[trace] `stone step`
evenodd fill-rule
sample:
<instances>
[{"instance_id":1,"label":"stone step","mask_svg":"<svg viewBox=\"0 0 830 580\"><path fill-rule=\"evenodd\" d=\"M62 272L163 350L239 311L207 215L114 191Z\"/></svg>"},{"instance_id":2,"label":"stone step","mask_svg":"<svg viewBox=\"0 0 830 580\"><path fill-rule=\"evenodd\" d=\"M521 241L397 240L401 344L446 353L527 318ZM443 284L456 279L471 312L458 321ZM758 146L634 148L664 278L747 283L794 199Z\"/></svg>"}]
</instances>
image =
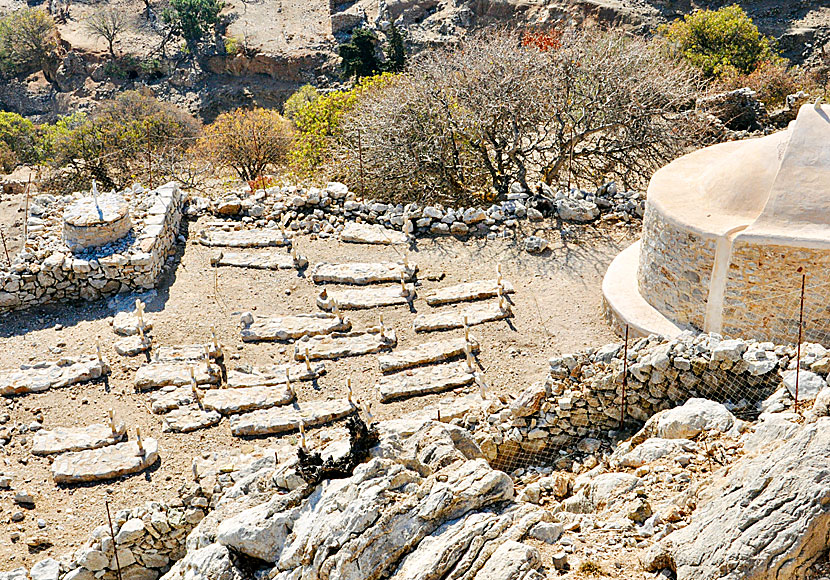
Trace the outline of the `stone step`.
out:
<instances>
[{"instance_id":1,"label":"stone step","mask_svg":"<svg viewBox=\"0 0 830 580\"><path fill-rule=\"evenodd\" d=\"M48 361L37 363L33 365L25 365L20 368L0 371L0 395L9 396L46 391L51 388L60 388L96 379L109 373L110 369L106 362L95 357L76 359L68 358L57 361Z\"/></svg>"},{"instance_id":2,"label":"stone step","mask_svg":"<svg viewBox=\"0 0 830 580\"><path fill-rule=\"evenodd\" d=\"M476 379L465 360L463 361L415 369L411 369L392 375L383 376L376 385L380 393L382 403L395 399L441 392L470 384Z\"/></svg>"},{"instance_id":3,"label":"stone step","mask_svg":"<svg viewBox=\"0 0 830 580\"><path fill-rule=\"evenodd\" d=\"M223 415L229 415L290 404L294 399L294 391L284 386L258 386L244 388L222 389L213 389L206 392L202 401L205 409L218 412Z\"/></svg>"},{"instance_id":4,"label":"stone step","mask_svg":"<svg viewBox=\"0 0 830 580\"><path fill-rule=\"evenodd\" d=\"M406 291L405 293L399 284L390 286L335 290L324 288L318 295L317 304L322 310L333 311L335 302L339 308L344 310L363 309L407 304L416 298L415 288L413 284L405 284Z\"/></svg>"},{"instance_id":5,"label":"stone step","mask_svg":"<svg viewBox=\"0 0 830 580\"><path fill-rule=\"evenodd\" d=\"M477 300L495 297L498 295L499 287L499 283L497 279L490 280L482 280L464 283L437 289L428 294L425 299L430 306L435 306L458 302ZM515 292L514 287L509 282L502 280L501 285L501 291L502 295L511 294Z\"/></svg>"},{"instance_id":6,"label":"stone step","mask_svg":"<svg viewBox=\"0 0 830 580\"><path fill-rule=\"evenodd\" d=\"M316 379L326 373L325 363L318 362L310 364L311 370L304 363L298 364L286 364L255 368L251 373L234 370L228 371L227 384L228 388L243 388L257 386L270 386L286 384L286 369L291 381L307 381Z\"/></svg>"},{"instance_id":7,"label":"stone step","mask_svg":"<svg viewBox=\"0 0 830 580\"><path fill-rule=\"evenodd\" d=\"M396 244L407 244L409 240L404 232L389 229L377 224L370 224L347 221L343 229L340 234L340 239L345 242L356 243L389 245Z\"/></svg>"},{"instance_id":8,"label":"stone step","mask_svg":"<svg viewBox=\"0 0 830 580\"><path fill-rule=\"evenodd\" d=\"M305 314L276 317L253 316L250 312L245 312L241 318L242 327L241 334L244 342L261 341L284 341L309 336L328 334L335 332L348 332L352 326L348 318L343 318L323 313Z\"/></svg>"},{"instance_id":9,"label":"stone step","mask_svg":"<svg viewBox=\"0 0 830 580\"><path fill-rule=\"evenodd\" d=\"M305 337L295 343L295 350L294 359L304 361L307 351L309 360L331 359L375 353L385 349L390 349L395 347L397 343L396 331L387 329L382 334L377 328L367 332L338 335L332 335Z\"/></svg>"},{"instance_id":10,"label":"stone step","mask_svg":"<svg viewBox=\"0 0 830 580\"><path fill-rule=\"evenodd\" d=\"M426 332L440 330L446 330L458 328L463 328L465 316L468 327L488 322L509 318L512 314L510 304L505 301L502 306L495 302L479 305L471 305L456 309L417 316L414 321L414 328L416 332Z\"/></svg>"},{"instance_id":11,"label":"stone step","mask_svg":"<svg viewBox=\"0 0 830 580\"><path fill-rule=\"evenodd\" d=\"M310 274L313 282L318 283L330 283L364 285L373 283L394 282L399 282L403 273L405 281L412 282L418 269L417 264L411 263L407 266L403 263L386 262L382 263L348 263L334 264L322 262L315 265Z\"/></svg>"},{"instance_id":12,"label":"stone step","mask_svg":"<svg viewBox=\"0 0 830 580\"><path fill-rule=\"evenodd\" d=\"M155 414L162 414L178 408L197 404L196 396L194 394L191 386L178 386L168 385L150 393L149 398L151 406L151 411Z\"/></svg>"},{"instance_id":13,"label":"stone step","mask_svg":"<svg viewBox=\"0 0 830 580\"><path fill-rule=\"evenodd\" d=\"M254 411L230 417L230 426L233 436L248 436L274 434L297 430L301 422L307 428L321 425L347 416L356 411L356 407L347 399L336 399L323 401L314 401Z\"/></svg>"},{"instance_id":14,"label":"stone step","mask_svg":"<svg viewBox=\"0 0 830 580\"><path fill-rule=\"evenodd\" d=\"M161 361L142 364L136 372L135 383L135 389L142 391L172 385L178 386L189 385L191 381L190 369L193 368L197 384L219 384L221 380L221 370L216 364L207 365L204 361Z\"/></svg>"},{"instance_id":15,"label":"stone step","mask_svg":"<svg viewBox=\"0 0 830 580\"><path fill-rule=\"evenodd\" d=\"M186 433L216 425L221 421L221 415L215 411L203 409L196 405L192 405L187 407L179 407L162 416L163 432L171 432Z\"/></svg>"},{"instance_id":16,"label":"stone step","mask_svg":"<svg viewBox=\"0 0 830 580\"><path fill-rule=\"evenodd\" d=\"M233 231L213 230L201 230L198 240L204 246L218 247L252 248L263 247L278 247L291 245L291 239L286 236L279 230L260 230L237 230Z\"/></svg>"},{"instance_id":17,"label":"stone step","mask_svg":"<svg viewBox=\"0 0 830 580\"><path fill-rule=\"evenodd\" d=\"M384 373L441 361L465 354L467 341L464 337L460 338L429 342L418 345L410 349L397 351L391 353L378 356L380 370ZM475 353L479 352L479 345L474 338L470 336L470 344L471 352Z\"/></svg>"},{"instance_id":18,"label":"stone step","mask_svg":"<svg viewBox=\"0 0 830 580\"><path fill-rule=\"evenodd\" d=\"M115 433L109 425L99 424L92 424L85 427L59 427L49 430L39 430L33 435L32 454L37 455L49 455L93 449L115 444L124 439L126 434L125 424L121 423L116 425Z\"/></svg>"},{"instance_id":19,"label":"stone step","mask_svg":"<svg viewBox=\"0 0 830 580\"><path fill-rule=\"evenodd\" d=\"M275 254L271 253L265 254L261 254L249 252L236 252L224 251L211 256L210 261L211 265L216 266L249 268L250 269L285 270L294 269L302 269L308 266L308 259L298 255L296 260L290 255Z\"/></svg>"},{"instance_id":20,"label":"stone step","mask_svg":"<svg viewBox=\"0 0 830 580\"><path fill-rule=\"evenodd\" d=\"M157 349L153 355L153 360L157 362L191 361L204 361L207 347L210 358L215 359L220 358L223 353L220 345L211 342L211 343L171 346L162 346Z\"/></svg>"},{"instance_id":21,"label":"stone step","mask_svg":"<svg viewBox=\"0 0 830 580\"><path fill-rule=\"evenodd\" d=\"M96 449L64 453L55 457L51 467L53 477L56 483L74 483L91 482L111 479L142 471L153 465L159 458L157 440L150 438L142 440L143 452L140 451L136 441L129 441Z\"/></svg>"}]
</instances>

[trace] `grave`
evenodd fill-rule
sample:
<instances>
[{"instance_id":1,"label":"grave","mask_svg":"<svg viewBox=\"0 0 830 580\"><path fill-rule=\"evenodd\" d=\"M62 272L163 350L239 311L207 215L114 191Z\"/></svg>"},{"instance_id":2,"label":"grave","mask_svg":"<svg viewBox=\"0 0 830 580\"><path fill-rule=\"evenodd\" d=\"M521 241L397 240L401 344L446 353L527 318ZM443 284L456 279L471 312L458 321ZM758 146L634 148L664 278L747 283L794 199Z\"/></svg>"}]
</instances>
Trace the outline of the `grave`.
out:
<instances>
[{"instance_id":1,"label":"grave","mask_svg":"<svg viewBox=\"0 0 830 580\"><path fill-rule=\"evenodd\" d=\"M223 353L220 345L216 342L211 342L202 344L171 346L162 346L154 353L153 360L159 362L191 361L192 364L205 361L206 354L212 359L217 359L222 357Z\"/></svg>"},{"instance_id":2,"label":"grave","mask_svg":"<svg viewBox=\"0 0 830 580\"><path fill-rule=\"evenodd\" d=\"M56 483L77 483L98 481L116 478L125 475L140 472L152 466L158 459L158 444L155 439L149 438L142 441L141 448L137 441L130 441L95 449L66 453L56 456L51 468L53 477Z\"/></svg>"},{"instance_id":3,"label":"grave","mask_svg":"<svg viewBox=\"0 0 830 580\"><path fill-rule=\"evenodd\" d=\"M139 327L143 324L143 331L146 333L152 329L153 325L151 319L143 314L140 318L136 312L120 312L113 318L113 329L116 334L123 336L131 336L139 334Z\"/></svg>"},{"instance_id":4,"label":"grave","mask_svg":"<svg viewBox=\"0 0 830 580\"><path fill-rule=\"evenodd\" d=\"M382 350L394 348L398 342L394 330L384 329L373 329L367 332L336 335L329 335L309 337L305 337L296 343L294 358L298 360L304 360L307 354L308 360L329 359L334 359L351 356L356 356L378 352Z\"/></svg>"},{"instance_id":5,"label":"grave","mask_svg":"<svg viewBox=\"0 0 830 580\"><path fill-rule=\"evenodd\" d=\"M509 282L502 280L501 283L496 279L469 282L437 289L429 293L425 298L427 303L431 306L436 306L450 303L477 300L495 297L501 295L511 294L515 292L514 288Z\"/></svg>"},{"instance_id":6,"label":"grave","mask_svg":"<svg viewBox=\"0 0 830 580\"><path fill-rule=\"evenodd\" d=\"M377 224L358 223L353 221L347 221L343 229L340 234L340 239L345 242L388 245L399 244L407 244L409 240L407 235L402 232L389 229Z\"/></svg>"},{"instance_id":7,"label":"grave","mask_svg":"<svg viewBox=\"0 0 830 580\"><path fill-rule=\"evenodd\" d=\"M75 452L90 449L94 449L115 444L124 439L126 435L126 429L124 423L116 425L114 431L112 426L101 424L92 424L85 427L59 427L49 430L42 429L33 434L31 452L35 455L50 455L68 452Z\"/></svg>"},{"instance_id":8,"label":"grave","mask_svg":"<svg viewBox=\"0 0 830 580\"><path fill-rule=\"evenodd\" d=\"M233 436L251 436L281 433L299 429L301 422L306 428L320 425L343 418L356 411L356 407L347 399L335 399L323 401L314 401L259 410L230 417L230 426Z\"/></svg>"},{"instance_id":9,"label":"grave","mask_svg":"<svg viewBox=\"0 0 830 580\"><path fill-rule=\"evenodd\" d=\"M392 375L382 376L377 385L383 403L395 399L441 392L470 384L475 380L474 373L465 361L407 370Z\"/></svg>"},{"instance_id":10,"label":"grave","mask_svg":"<svg viewBox=\"0 0 830 580\"><path fill-rule=\"evenodd\" d=\"M417 316L414 321L414 328L416 332L424 332L462 328L466 324L470 326L509 318L512 314L509 303L503 300L501 304L494 302L481 305L471 305L461 308Z\"/></svg>"},{"instance_id":11,"label":"grave","mask_svg":"<svg viewBox=\"0 0 830 580\"><path fill-rule=\"evenodd\" d=\"M181 407L197 404L196 394L193 391L192 386L176 386L168 385L150 393L149 398L151 405L151 411L155 414L162 414Z\"/></svg>"},{"instance_id":12,"label":"grave","mask_svg":"<svg viewBox=\"0 0 830 580\"><path fill-rule=\"evenodd\" d=\"M228 371L227 384L228 388L243 388L257 386L272 386L286 384L288 380L293 381L297 380L302 381L314 380L326 373L325 363L320 362L308 364L286 364L255 368L250 372L245 372L237 369Z\"/></svg>"},{"instance_id":13,"label":"grave","mask_svg":"<svg viewBox=\"0 0 830 580\"><path fill-rule=\"evenodd\" d=\"M362 309L407 304L416 298L415 288L413 284L402 284L389 286L354 289L332 290L325 288L318 294L317 304L322 310L331 311L335 308L335 303L339 309Z\"/></svg>"},{"instance_id":14,"label":"grave","mask_svg":"<svg viewBox=\"0 0 830 580\"><path fill-rule=\"evenodd\" d=\"M215 247L255 248L291 246L292 240L279 230L257 229L259 230L237 230L233 231L215 230L201 230L199 238L199 242L204 246Z\"/></svg>"},{"instance_id":15,"label":"grave","mask_svg":"<svg viewBox=\"0 0 830 580\"><path fill-rule=\"evenodd\" d=\"M213 364L208 364L203 361L165 361L145 363L140 366L136 373L135 382L135 389L142 391L172 385L178 386L189 385L191 381L191 367L194 371L197 384L219 384L221 380L221 371L219 367Z\"/></svg>"},{"instance_id":16,"label":"grave","mask_svg":"<svg viewBox=\"0 0 830 580\"><path fill-rule=\"evenodd\" d=\"M229 252L223 251L211 257L210 262L212 266L235 267L255 269L280 270L297 269L302 269L308 267L308 261L305 257L276 254L271 253L265 254L260 254L248 252Z\"/></svg>"},{"instance_id":17,"label":"grave","mask_svg":"<svg viewBox=\"0 0 830 580\"><path fill-rule=\"evenodd\" d=\"M150 350L152 346L152 341L148 336L139 334L138 335L128 336L121 339L115 342L114 347L118 354L124 356L134 356L140 353Z\"/></svg>"},{"instance_id":18,"label":"grave","mask_svg":"<svg viewBox=\"0 0 830 580\"><path fill-rule=\"evenodd\" d=\"M221 421L221 415L214 411L204 410L197 405L193 405L185 407L179 407L162 416L163 432L171 432L186 433L216 425Z\"/></svg>"},{"instance_id":19,"label":"grave","mask_svg":"<svg viewBox=\"0 0 830 580\"><path fill-rule=\"evenodd\" d=\"M65 358L58 361L46 361L30 365L22 365L20 369L0 371L0 395L8 396L39 392L54 388L59 388L96 379L108 373L110 369L105 361L97 357L80 359Z\"/></svg>"},{"instance_id":20,"label":"grave","mask_svg":"<svg viewBox=\"0 0 830 580\"><path fill-rule=\"evenodd\" d=\"M379 263L348 263L334 264L322 262L315 265L311 272L311 280L316 283L327 283L365 285L374 283L395 282L400 281L402 276L408 282L412 282L418 269L417 264L410 264L389 262Z\"/></svg>"},{"instance_id":21,"label":"grave","mask_svg":"<svg viewBox=\"0 0 830 580\"><path fill-rule=\"evenodd\" d=\"M338 316L320 313L295 315L278 317L253 316L249 311L241 316L241 333L243 342L262 341L285 341L313 335L328 334L335 332L348 332L351 328L351 323L348 318L342 318Z\"/></svg>"},{"instance_id":22,"label":"grave","mask_svg":"<svg viewBox=\"0 0 830 580\"><path fill-rule=\"evenodd\" d=\"M97 193L97 186L93 180L91 196L83 198L73 203L65 209L63 217L63 238L67 246L72 252L77 253L89 248L99 247L124 238L132 228L132 224L129 207L124 197L114 192L101 195Z\"/></svg>"},{"instance_id":23,"label":"grave","mask_svg":"<svg viewBox=\"0 0 830 580\"><path fill-rule=\"evenodd\" d=\"M410 349L397 351L388 354L378 355L380 370L384 373L441 361L465 354L468 342L465 338L457 338L420 344ZM479 350L479 344L471 336L469 342L471 352L476 354Z\"/></svg>"},{"instance_id":24,"label":"grave","mask_svg":"<svg viewBox=\"0 0 830 580\"><path fill-rule=\"evenodd\" d=\"M285 405L291 403L295 396L293 390L283 386L255 386L255 387L224 389L215 389L207 391L202 400L205 409L215 411L223 415L228 415Z\"/></svg>"}]
</instances>

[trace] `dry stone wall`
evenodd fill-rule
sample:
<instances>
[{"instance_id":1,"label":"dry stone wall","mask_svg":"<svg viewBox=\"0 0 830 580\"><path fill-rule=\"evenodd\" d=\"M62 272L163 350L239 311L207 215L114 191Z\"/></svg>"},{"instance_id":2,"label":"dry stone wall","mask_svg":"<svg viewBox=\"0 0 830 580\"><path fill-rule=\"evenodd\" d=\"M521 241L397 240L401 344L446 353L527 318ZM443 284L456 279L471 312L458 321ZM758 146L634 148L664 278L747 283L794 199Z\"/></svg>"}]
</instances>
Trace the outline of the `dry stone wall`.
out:
<instances>
[{"instance_id":1,"label":"dry stone wall","mask_svg":"<svg viewBox=\"0 0 830 580\"><path fill-rule=\"evenodd\" d=\"M186 195L174 183L170 183L150 192L130 192L134 207L132 231L123 239L103 247L73 254L60 238L58 221L66 201L49 196L38 196L33 204L34 215L30 218L29 238L23 251L17 256L10 269L0 272L0 314L47 303L83 300L89 301L117 293L151 288L155 286L168 256L172 251L177 238Z\"/></svg>"}]
</instances>

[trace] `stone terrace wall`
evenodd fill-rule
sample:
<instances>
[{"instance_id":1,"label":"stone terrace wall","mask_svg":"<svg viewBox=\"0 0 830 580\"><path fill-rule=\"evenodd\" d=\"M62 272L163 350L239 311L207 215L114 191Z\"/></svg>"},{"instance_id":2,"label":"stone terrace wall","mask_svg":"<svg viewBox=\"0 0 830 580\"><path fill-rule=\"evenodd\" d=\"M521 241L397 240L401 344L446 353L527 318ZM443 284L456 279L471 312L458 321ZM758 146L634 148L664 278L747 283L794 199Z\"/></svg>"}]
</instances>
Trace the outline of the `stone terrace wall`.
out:
<instances>
[{"instance_id":1,"label":"stone terrace wall","mask_svg":"<svg viewBox=\"0 0 830 580\"><path fill-rule=\"evenodd\" d=\"M716 242L714 238L704 238L694 233L680 229L660 216L653 206L647 204L643 224L643 233L638 278L640 293L655 308L675 323L683 325L691 324L698 329L703 329L711 275L715 260Z\"/></svg>"},{"instance_id":2,"label":"stone terrace wall","mask_svg":"<svg viewBox=\"0 0 830 580\"><path fill-rule=\"evenodd\" d=\"M113 247L75 255L64 246L36 252L27 252L27 259L18 258L9 271L0 271L0 314L53 302L92 300L117 293L151 288L155 286L168 255L172 252L178 233L185 197L175 183L169 183L147 194L142 203L147 207L139 228L134 229L132 237ZM39 232L30 233L30 238Z\"/></svg>"}]
</instances>

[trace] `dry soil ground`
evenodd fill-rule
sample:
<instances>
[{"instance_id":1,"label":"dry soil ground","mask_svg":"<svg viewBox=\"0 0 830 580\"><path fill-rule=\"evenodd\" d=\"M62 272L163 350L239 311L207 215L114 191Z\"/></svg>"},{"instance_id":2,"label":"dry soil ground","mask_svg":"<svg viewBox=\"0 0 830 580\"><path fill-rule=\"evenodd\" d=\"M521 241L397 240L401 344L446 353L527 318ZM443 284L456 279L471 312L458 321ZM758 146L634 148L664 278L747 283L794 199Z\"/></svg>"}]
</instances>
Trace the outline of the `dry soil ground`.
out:
<instances>
[{"instance_id":1,"label":"dry soil ground","mask_svg":"<svg viewBox=\"0 0 830 580\"><path fill-rule=\"evenodd\" d=\"M90 486L56 487L51 478L48 460L30 455L31 438L16 434L8 445L0 448L0 471L11 477L14 490L26 489L35 496L36 504L20 523L11 523L10 515L21 509L12 502L14 491L0 491L0 570L7 570L71 551L82 543L92 529L105 522L104 501L109 500L115 510L135 506L151 499L173 499L180 485L191 478L191 460L202 451L273 443L267 439L251 441L231 437L226 419L216 427L188 434L162 434L160 419L148 411L148 395L133 392L133 376L143 357L121 358L112 347L116 337L110 326L114 302L125 305L131 300L120 296L116 301L49 307L0 317L0 367L9 368L24 363L94 352L98 337L113 370L109 380L0 401L0 413L12 416L6 426L32 423L38 411L43 413L45 428L102 422L110 408L133 429L139 425L143 435L160 439L161 464L143 474ZM611 227L574 229L564 240L553 223L541 224L542 234L551 241L551 250L537 257L519 250L514 240L472 240L464 242L449 238L419 240L407 258L420 266L418 291L422 296L430 289L471 280L495 277L496 265L502 263L504 276L515 286L513 319L473 327L472 333L482 345L479 361L488 384L499 393L516 393L534 381L545 378L549 357L607 343L615 338L601 317L601 279L610 260L632 241L637 229ZM260 315L316 312L315 299L319 288L297 271L264 271L210 267L209 256L214 251L193 242L205 219L182 226L190 241L180 247L173 268L147 306L154 325L152 336L156 345L188 344L208 340L210 325L215 325L230 368L243 363L264 364L288 362L292 346L278 343L242 344L239 334L239 314L250 309ZM374 385L380 375L375 355L326 362L328 372L316 384L298 384L298 397L305 401L346 395L345 382L350 375L359 398L371 402L376 419L391 418L454 394L434 395L382 405ZM404 250L393 247L369 246L298 236L295 246L312 262L400 260ZM398 349L443 336L461 336L461 330L416 336L411 327L416 313L402 306L348 313L357 330L376 323L381 311L386 325L397 329ZM11 542L13 531L45 535L54 546L37 554L30 553L24 541ZM422 299L413 302L418 313L432 310ZM38 530L38 519L45 520L45 529Z\"/></svg>"}]
</instances>

